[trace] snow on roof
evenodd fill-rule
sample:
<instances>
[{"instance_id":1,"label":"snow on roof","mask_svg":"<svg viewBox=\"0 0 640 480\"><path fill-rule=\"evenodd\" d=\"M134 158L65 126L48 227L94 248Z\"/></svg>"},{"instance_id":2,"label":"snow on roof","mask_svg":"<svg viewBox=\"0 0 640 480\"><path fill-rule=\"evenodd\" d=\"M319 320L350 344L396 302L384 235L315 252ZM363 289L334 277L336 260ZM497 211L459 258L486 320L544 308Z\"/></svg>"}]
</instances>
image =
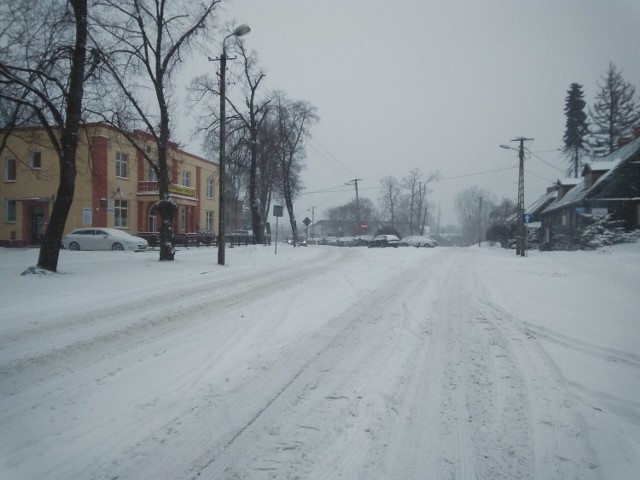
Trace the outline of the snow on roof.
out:
<instances>
[{"instance_id":1,"label":"snow on roof","mask_svg":"<svg viewBox=\"0 0 640 480\"><path fill-rule=\"evenodd\" d=\"M585 186L586 186L584 178L581 178L577 184L570 190L560 199L552 204L543 211L543 213L547 213L552 211L577 202L583 199L586 194L588 190Z\"/></svg>"},{"instance_id":2,"label":"snow on roof","mask_svg":"<svg viewBox=\"0 0 640 480\"><path fill-rule=\"evenodd\" d=\"M557 180L558 184L565 186L576 185L580 182L580 178L567 177L569 178L559 179Z\"/></svg>"},{"instance_id":3,"label":"snow on roof","mask_svg":"<svg viewBox=\"0 0 640 480\"><path fill-rule=\"evenodd\" d=\"M547 213L578 202L584 199L590 191L595 189L613 175L636 154L640 151L640 138L638 138L613 152L602 160L589 164L592 171L606 171L590 188L586 188L585 178L569 180L578 180L578 183L559 200L553 203L542 212ZM561 183L567 185L570 183Z\"/></svg>"},{"instance_id":4,"label":"snow on roof","mask_svg":"<svg viewBox=\"0 0 640 480\"><path fill-rule=\"evenodd\" d=\"M589 167L591 171L607 171L613 168L619 163L620 159L618 157L617 159L606 161L596 161L585 164L585 167Z\"/></svg>"},{"instance_id":5,"label":"snow on roof","mask_svg":"<svg viewBox=\"0 0 640 480\"><path fill-rule=\"evenodd\" d=\"M614 163L609 170L598 179L591 188L595 189L613 175L614 175L622 168L625 163L630 163L626 160L630 160L636 153L640 152L640 137L610 154L606 159L610 159L605 163Z\"/></svg>"},{"instance_id":6,"label":"snow on roof","mask_svg":"<svg viewBox=\"0 0 640 480\"><path fill-rule=\"evenodd\" d=\"M559 191L555 190L548 192L540 197L535 201L527 208L525 210L525 214L534 214L536 213L547 204L557 197Z\"/></svg>"}]
</instances>

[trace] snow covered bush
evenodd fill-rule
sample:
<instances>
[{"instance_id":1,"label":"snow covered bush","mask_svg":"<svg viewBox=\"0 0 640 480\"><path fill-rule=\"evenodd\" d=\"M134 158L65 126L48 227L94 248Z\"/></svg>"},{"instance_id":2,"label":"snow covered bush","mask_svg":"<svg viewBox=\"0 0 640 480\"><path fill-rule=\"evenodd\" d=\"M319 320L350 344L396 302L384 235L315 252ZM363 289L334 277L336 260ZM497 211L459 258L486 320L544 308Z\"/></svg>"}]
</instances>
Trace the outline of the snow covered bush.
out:
<instances>
[{"instance_id":1,"label":"snow covered bush","mask_svg":"<svg viewBox=\"0 0 640 480\"><path fill-rule=\"evenodd\" d=\"M637 241L640 236L640 230L628 231L622 226L624 222L611 220L610 216L602 217L589 215L582 216L591 223L582 231L579 240L582 249L594 249L599 247L621 243L632 243Z\"/></svg>"}]
</instances>

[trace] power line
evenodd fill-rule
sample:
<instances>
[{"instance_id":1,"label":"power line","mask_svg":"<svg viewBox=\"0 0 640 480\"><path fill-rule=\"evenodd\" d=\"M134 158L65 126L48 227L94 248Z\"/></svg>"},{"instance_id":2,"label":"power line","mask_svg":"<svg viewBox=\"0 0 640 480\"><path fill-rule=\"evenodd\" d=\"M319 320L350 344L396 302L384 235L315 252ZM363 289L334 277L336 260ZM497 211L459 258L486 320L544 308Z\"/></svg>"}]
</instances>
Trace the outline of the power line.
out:
<instances>
[{"instance_id":1,"label":"power line","mask_svg":"<svg viewBox=\"0 0 640 480\"><path fill-rule=\"evenodd\" d=\"M553 180L551 180L534 173L530 171L525 169L526 173L527 173L540 179L544 180L548 182L552 183L556 182Z\"/></svg>"},{"instance_id":2,"label":"power line","mask_svg":"<svg viewBox=\"0 0 640 480\"><path fill-rule=\"evenodd\" d=\"M544 163L553 168L566 174L566 171L548 162L542 158L534 152L528 150L529 154L533 156Z\"/></svg>"},{"instance_id":3,"label":"power line","mask_svg":"<svg viewBox=\"0 0 640 480\"><path fill-rule=\"evenodd\" d=\"M456 176L448 177L441 178L440 181L457 179L462 178L481 175L498 172L500 171L511 170L517 168L517 166L508 166L510 167L506 167L497 169L478 172Z\"/></svg>"}]
</instances>

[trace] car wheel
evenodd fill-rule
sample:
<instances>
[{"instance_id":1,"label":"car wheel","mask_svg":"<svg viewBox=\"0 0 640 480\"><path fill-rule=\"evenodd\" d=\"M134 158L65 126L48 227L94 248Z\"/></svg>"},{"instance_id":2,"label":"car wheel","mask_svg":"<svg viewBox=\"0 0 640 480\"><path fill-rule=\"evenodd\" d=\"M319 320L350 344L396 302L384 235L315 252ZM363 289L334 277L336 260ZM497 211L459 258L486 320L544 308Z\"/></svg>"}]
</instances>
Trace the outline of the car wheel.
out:
<instances>
[{"instance_id":1,"label":"car wheel","mask_svg":"<svg viewBox=\"0 0 640 480\"><path fill-rule=\"evenodd\" d=\"M111 250L114 251L123 251L124 249L121 243L116 242L116 243L113 244Z\"/></svg>"},{"instance_id":2,"label":"car wheel","mask_svg":"<svg viewBox=\"0 0 640 480\"><path fill-rule=\"evenodd\" d=\"M69 245L69 250L74 251L79 251L80 249L80 247L78 243L76 242L71 242Z\"/></svg>"}]
</instances>

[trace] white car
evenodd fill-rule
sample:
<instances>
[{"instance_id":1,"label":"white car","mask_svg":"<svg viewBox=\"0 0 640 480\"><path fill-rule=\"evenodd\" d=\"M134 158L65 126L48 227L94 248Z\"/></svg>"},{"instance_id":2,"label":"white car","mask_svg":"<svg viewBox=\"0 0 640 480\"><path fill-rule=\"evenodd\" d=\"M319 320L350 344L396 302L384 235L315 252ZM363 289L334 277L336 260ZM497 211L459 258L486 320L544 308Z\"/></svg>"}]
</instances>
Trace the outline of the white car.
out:
<instances>
[{"instance_id":1,"label":"white car","mask_svg":"<svg viewBox=\"0 0 640 480\"><path fill-rule=\"evenodd\" d=\"M63 248L74 251L83 250L87 250L142 251L148 249L148 241L140 237L131 235L124 231L113 228L81 228L74 230L64 237L62 241Z\"/></svg>"},{"instance_id":2,"label":"white car","mask_svg":"<svg viewBox=\"0 0 640 480\"><path fill-rule=\"evenodd\" d=\"M426 236L409 236L402 239L400 243L401 246L429 247L435 247L437 244L437 242L431 238Z\"/></svg>"}]
</instances>

